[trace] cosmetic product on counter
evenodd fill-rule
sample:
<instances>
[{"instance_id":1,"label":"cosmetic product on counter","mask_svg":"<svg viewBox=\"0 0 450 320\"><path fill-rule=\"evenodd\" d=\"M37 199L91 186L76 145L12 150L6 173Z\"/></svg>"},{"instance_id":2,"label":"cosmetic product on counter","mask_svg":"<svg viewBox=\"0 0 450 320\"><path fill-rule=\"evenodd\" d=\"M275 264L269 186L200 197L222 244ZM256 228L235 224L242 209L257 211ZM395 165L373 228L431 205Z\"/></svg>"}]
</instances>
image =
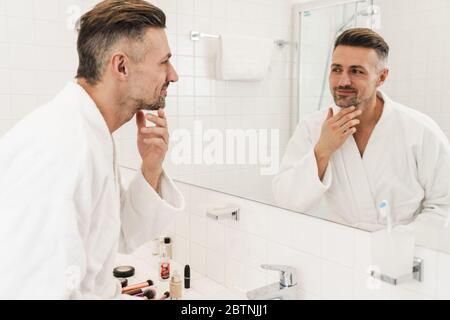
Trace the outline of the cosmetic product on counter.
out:
<instances>
[{"instance_id":1,"label":"cosmetic product on counter","mask_svg":"<svg viewBox=\"0 0 450 320\"><path fill-rule=\"evenodd\" d=\"M190 278L191 280L190 271L190 266L188 265L186 265L184 271L184 287L185 289L189 289L190 287Z\"/></svg>"},{"instance_id":2,"label":"cosmetic product on counter","mask_svg":"<svg viewBox=\"0 0 450 320\"><path fill-rule=\"evenodd\" d=\"M153 288L149 288L145 289L141 289L139 293L132 295L135 297L141 297L145 298L149 300L155 300L156 294L156 290Z\"/></svg>"},{"instance_id":3,"label":"cosmetic product on counter","mask_svg":"<svg viewBox=\"0 0 450 320\"><path fill-rule=\"evenodd\" d=\"M156 298L156 290L154 289L148 289L144 291L143 296L147 298L148 300L152 300Z\"/></svg>"},{"instance_id":4,"label":"cosmetic product on counter","mask_svg":"<svg viewBox=\"0 0 450 320\"><path fill-rule=\"evenodd\" d=\"M125 293L124 294L133 296L139 294L146 292L144 291L150 289L155 289L155 288L151 286L146 286L148 287L139 288L141 289L136 289L128 291Z\"/></svg>"},{"instance_id":5,"label":"cosmetic product on counter","mask_svg":"<svg viewBox=\"0 0 450 320\"><path fill-rule=\"evenodd\" d=\"M131 266L121 266L114 268L113 273L114 277L119 278L127 278L131 277L135 275L135 268Z\"/></svg>"},{"instance_id":6,"label":"cosmetic product on counter","mask_svg":"<svg viewBox=\"0 0 450 320\"><path fill-rule=\"evenodd\" d=\"M140 289L151 286L155 283L151 280L146 280L148 281L144 282L129 286L122 289L122 293L124 294L128 294L129 291L132 291L138 289Z\"/></svg>"},{"instance_id":7,"label":"cosmetic product on counter","mask_svg":"<svg viewBox=\"0 0 450 320\"><path fill-rule=\"evenodd\" d=\"M160 267L159 265L160 273L160 278L163 280L168 280L170 277L170 261L166 254L167 253L163 251L161 254Z\"/></svg>"},{"instance_id":8,"label":"cosmetic product on counter","mask_svg":"<svg viewBox=\"0 0 450 320\"><path fill-rule=\"evenodd\" d=\"M167 300L170 296L170 292L165 292L164 295L158 300Z\"/></svg>"},{"instance_id":9,"label":"cosmetic product on counter","mask_svg":"<svg viewBox=\"0 0 450 320\"><path fill-rule=\"evenodd\" d=\"M172 242L170 237L165 237L164 240L164 246L163 250L165 250L166 254L169 259L173 259L172 250Z\"/></svg>"},{"instance_id":10,"label":"cosmetic product on counter","mask_svg":"<svg viewBox=\"0 0 450 320\"><path fill-rule=\"evenodd\" d=\"M121 284L121 287L124 288L128 285L128 279L124 278L120 278L119 280Z\"/></svg>"},{"instance_id":11,"label":"cosmetic product on counter","mask_svg":"<svg viewBox=\"0 0 450 320\"><path fill-rule=\"evenodd\" d=\"M181 299L182 295L182 283L181 278L177 271L175 271L173 276L171 277L170 286L170 296L172 300L177 300Z\"/></svg>"}]
</instances>

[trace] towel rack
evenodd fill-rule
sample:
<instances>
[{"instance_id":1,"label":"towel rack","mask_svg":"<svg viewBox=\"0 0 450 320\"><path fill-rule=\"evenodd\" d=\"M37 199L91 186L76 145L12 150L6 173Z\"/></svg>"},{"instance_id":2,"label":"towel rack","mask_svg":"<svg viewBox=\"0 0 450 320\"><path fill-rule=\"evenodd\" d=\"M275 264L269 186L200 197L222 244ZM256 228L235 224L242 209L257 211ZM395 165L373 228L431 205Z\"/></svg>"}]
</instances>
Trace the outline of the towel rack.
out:
<instances>
[{"instance_id":1,"label":"towel rack","mask_svg":"<svg viewBox=\"0 0 450 320\"><path fill-rule=\"evenodd\" d=\"M220 37L220 35L216 35L204 33L196 31L192 31L190 37L192 41L198 41L202 39L200 38L214 38L219 39ZM285 40L279 39L277 40L274 41L274 42L278 47L278 48L282 49L286 46L290 44L291 43Z\"/></svg>"}]
</instances>

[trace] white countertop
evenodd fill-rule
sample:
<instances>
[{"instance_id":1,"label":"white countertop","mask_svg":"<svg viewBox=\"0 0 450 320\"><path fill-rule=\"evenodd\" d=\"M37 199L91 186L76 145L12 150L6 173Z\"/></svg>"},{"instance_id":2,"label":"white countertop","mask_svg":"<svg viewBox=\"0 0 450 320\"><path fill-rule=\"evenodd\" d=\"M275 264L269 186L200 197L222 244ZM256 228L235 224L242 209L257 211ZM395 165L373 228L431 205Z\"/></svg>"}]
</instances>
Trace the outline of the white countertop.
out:
<instances>
[{"instance_id":1,"label":"white countertop","mask_svg":"<svg viewBox=\"0 0 450 320\"><path fill-rule=\"evenodd\" d=\"M176 269L182 279L182 300L247 300L245 294L239 291L228 288L196 272L191 269L191 289L184 289L184 266L172 260L170 266L171 276ZM135 276L128 278L128 285L132 285L150 280L154 281L154 286L157 292L157 300L167 291L169 291L169 280L161 280L159 276L159 256L153 256L150 246L143 246L131 255L118 255L116 261L116 266L127 265L133 266L136 270Z\"/></svg>"}]
</instances>

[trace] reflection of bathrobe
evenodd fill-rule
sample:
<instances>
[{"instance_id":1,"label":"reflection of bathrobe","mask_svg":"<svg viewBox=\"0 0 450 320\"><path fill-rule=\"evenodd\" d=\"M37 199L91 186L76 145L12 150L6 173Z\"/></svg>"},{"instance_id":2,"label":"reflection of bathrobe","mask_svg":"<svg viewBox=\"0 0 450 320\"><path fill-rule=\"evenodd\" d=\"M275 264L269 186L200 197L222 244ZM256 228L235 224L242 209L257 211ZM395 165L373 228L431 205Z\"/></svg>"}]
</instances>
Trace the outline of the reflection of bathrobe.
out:
<instances>
[{"instance_id":1,"label":"reflection of bathrobe","mask_svg":"<svg viewBox=\"0 0 450 320\"><path fill-rule=\"evenodd\" d=\"M113 139L99 110L86 92L75 83L69 83L65 89L51 102L28 116L0 140L0 248L1 256L0 273L4 275L0 288L0 299L21 299L110 298L119 297L120 285L112 276L117 251L128 253L158 235L184 205L184 199L167 175L162 178L161 193L164 200L151 188L140 171L125 193L121 188L120 180Z\"/></svg>"},{"instance_id":2,"label":"reflection of bathrobe","mask_svg":"<svg viewBox=\"0 0 450 320\"><path fill-rule=\"evenodd\" d=\"M320 136L322 126L327 114L327 110L323 110L309 116L301 122L289 143L280 171L273 183L274 195L279 204L294 210L306 213L313 213L318 206L322 198L326 198L328 207L349 224L385 224L378 214L377 205L383 200L389 200L394 217L398 223L409 223L420 213L420 218L446 216L449 208L450 155L447 138L435 123L428 117L418 112L394 102L382 94L385 104L382 116L374 130L362 158L352 135L333 156L326 172L323 182L319 180L317 165L314 153L314 148ZM341 108L334 107L335 115Z\"/></svg>"}]
</instances>

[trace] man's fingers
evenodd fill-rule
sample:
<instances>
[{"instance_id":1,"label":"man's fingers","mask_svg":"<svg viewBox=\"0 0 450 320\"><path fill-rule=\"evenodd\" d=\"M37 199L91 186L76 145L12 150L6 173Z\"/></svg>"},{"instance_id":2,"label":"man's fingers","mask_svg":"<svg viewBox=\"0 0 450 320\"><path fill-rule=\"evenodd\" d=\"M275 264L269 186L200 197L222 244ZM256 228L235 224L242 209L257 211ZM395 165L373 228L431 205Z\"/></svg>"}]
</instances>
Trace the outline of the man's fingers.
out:
<instances>
[{"instance_id":1,"label":"man's fingers","mask_svg":"<svg viewBox=\"0 0 450 320\"><path fill-rule=\"evenodd\" d=\"M356 133L357 131L357 129L353 127L353 128L348 129L348 130L343 132L345 138L347 138L352 135Z\"/></svg>"},{"instance_id":2,"label":"man's fingers","mask_svg":"<svg viewBox=\"0 0 450 320\"><path fill-rule=\"evenodd\" d=\"M156 116L151 114L147 114L145 119L155 124L156 126L164 128L167 128L167 121L165 118L165 114L163 112L163 115L164 117ZM158 110L158 114L159 116L159 112Z\"/></svg>"},{"instance_id":3,"label":"man's fingers","mask_svg":"<svg viewBox=\"0 0 450 320\"><path fill-rule=\"evenodd\" d=\"M158 110L158 114L160 118L166 119L166 117L165 110L161 108L161 109Z\"/></svg>"},{"instance_id":4,"label":"man's fingers","mask_svg":"<svg viewBox=\"0 0 450 320\"><path fill-rule=\"evenodd\" d=\"M334 114L334 112L332 108L330 108L328 109L327 120L328 120L332 118L333 118Z\"/></svg>"},{"instance_id":5,"label":"man's fingers","mask_svg":"<svg viewBox=\"0 0 450 320\"><path fill-rule=\"evenodd\" d=\"M166 151L168 150L168 146L163 139L159 138L147 138L142 141L147 145L156 147L164 151Z\"/></svg>"},{"instance_id":6,"label":"man's fingers","mask_svg":"<svg viewBox=\"0 0 450 320\"><path fill-rule=\"evenodd\" d=\"M335 115L333 118L335 122L339 121L340 119L353 112L356 110L356 107L347 107L349 108L345 108Z\"/></svg>"},{"instance_id":7,"label":"man's fingers","mask_svg":"<svg viewBox=\"0 0 450 320\"><path fill-rule=\"evenodd\" d=\"M154 128L141 128L140 132L143 136L144 134L144 139L156 137L162 138L168 145L169 141L169 134L166 128L156 127L152 127Z\"/></svg>"},{"instance_id":8,"label":"man's fingers","mask_svg":"<svg viewBox=\"0 0 450 320\"><path fill-rule=\"evenodd\" d=\"M341 125L340 129L342 132L346 132L349 129L354 127L359 124L360 124L360 120L356 119L357 120L353 120L349 121L342 126Z\"/></svg>"},{"instance_id":9,"label":"man's fingers","mask_svg":"<svg viewBox=\"0 0 450 320\"><path fill-rule=\"evenodd\" d=\"M351 121L355 118L361 115L362 113L362 111L360 110L358 110L351 113L349 113L345 115L339 120L336 122L335 123L337 127L341 127L347 123L347 122Z\"/></svg>"}]
</instances>

